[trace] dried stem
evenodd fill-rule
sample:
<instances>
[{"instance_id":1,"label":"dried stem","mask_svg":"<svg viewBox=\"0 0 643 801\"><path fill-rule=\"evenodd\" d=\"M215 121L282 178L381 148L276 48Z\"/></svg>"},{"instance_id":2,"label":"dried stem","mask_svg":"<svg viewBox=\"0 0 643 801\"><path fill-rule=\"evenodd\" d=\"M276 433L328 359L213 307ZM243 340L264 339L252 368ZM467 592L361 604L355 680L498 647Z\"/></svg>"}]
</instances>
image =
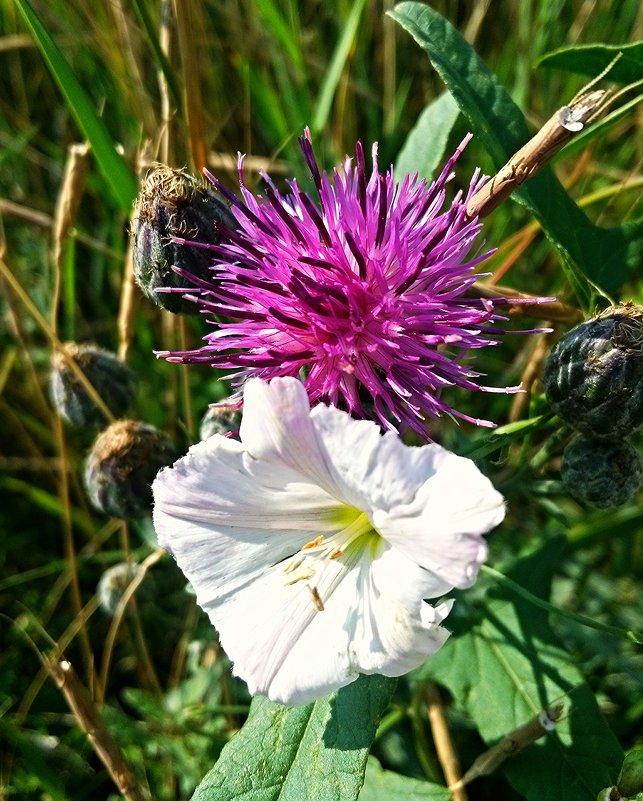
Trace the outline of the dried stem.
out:
<instances>
[{"instance_id":1,"label":"dried stem","mask_svg":"<svg viewBox=\"0 0 643 801\"><path fill-rule=\"evenodd\" d=\"M549 335L541 335L538 339L536 345L522 374L520 383L524 391L516 394L513 400L509 415L509 422L514 422L523 419L530 402L532 386L540 374L542 366L548 354L550 345L550 339Z\"/></svg>"},{"instance_id":2,"label":"dried stem","mask_svg":"<svg viewBox=\"0 0 643 801\"><path fill-rule=\"evenodd\" d=\"M50 675L62 692L81 729L85 732L96 753L105 766L119 791L127 801L148 801L137 784L133 774L124 757L117 743L107 729L98 707L91 697L87 689L77 678L70 663L63 659L50 659L45 659L45 666Z\"/></svg>"},{"instance_id":3,"label":"dried stem","mask_svg":"<svg viewBox=\"0 0 643 801\"><path fill-rule=\"evenodd\" d=\"M51 323L53 332L57 334L58 326L58 315L62 284L62 265L64 250L78 210L83 193L88 165L89 146L85 143L81 144L76 143L69 146L62 183L58 194L52 229L51 259L54 270L54 290L52 294L51 313Z\"/></svg>"},{"instance_id":4,"label":"dried stem","mask_svg":"<svg viewBox=\"0 0 643 801\"><path fill-rule=\"evenodd\" d=\"M467 206L467 216L472 217L483 217L489 214L527 180L541 170L561 148L588 125L607 111L613 98L610 90L596 90L588 92L580 92L568 105L560 108L528 142L471 198Z\"/></svg>"},{"instance_id":5,"label":"dried stem","mask_svg":"<svg viewBox=\"0 0 643 801\"><path fill-rule=\"evenodd\" d=\"M113 649L117 633L130 600L144 579L148 570L162 558L165 553L164 549L158 549L148 556L140 565L140 569L125 590L120 600L105 641L105 647L101 666L100 683L101 693L105 693Z\"/></svg>"},{"instance_id":6,"label":"dried stem","mask_svg":"<svg viewBox=\"0 0 643 801\"><path fill-rule=\"evenodd\" d=\"M199 77L201 73L199 67L197 50L195 46L194 23L195 14L201 7L192 0L174 0L175 18L177 27L179 47L181 56L183 79L185 90L185 107L190 145L191 160L194 167L199 174L207 164L207 151L204 138L204 130L202 110L203 106Z\"/></svg>"},{"instance_id":7,"label":"dried stem","mask_svg":"<svg viewBox=\"0 0 643 801\"><path fill-rule=\"evenodd\" d=\"M437 754L448 785L452 790L454 801L468 801L468 797L464 786L458 786L462 775L458 757L453 745L448 727L440 694L436 684L428 683L425 687L425 697L429 721Z\"/></svg>"},{"instance_id":8,"label":"dried stem","mask_svg":"<svg viewBox=\"0 0 643 801\"><path fill-rule=\"evenodd\" d=\"M479 777L491 774L508 758L555 729L557 722L561 717L565 706L561 703L548 706L531 719L505 736L502 740L479 756L461 779L449 787L454 794L459 789Z\"/></svg>"}]
</instances>

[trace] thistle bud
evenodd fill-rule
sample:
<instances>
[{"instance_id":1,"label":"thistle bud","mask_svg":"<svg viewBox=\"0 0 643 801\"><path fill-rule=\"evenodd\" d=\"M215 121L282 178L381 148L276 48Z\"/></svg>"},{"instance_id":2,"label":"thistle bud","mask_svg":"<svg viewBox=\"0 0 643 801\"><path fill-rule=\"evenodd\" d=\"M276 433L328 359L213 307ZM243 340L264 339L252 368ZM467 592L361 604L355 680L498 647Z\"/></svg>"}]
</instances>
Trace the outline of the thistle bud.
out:
<instances>
[{"instance_id":1,"label":"thistle bud","mask_svg":"<svg viewBox=\"0 0 643 801\"><path fill-rule=\"evenodd\" d=\"M125 592L131 583L136 577L140 571L140 566L136 563L130 563L124 562L115 565L109 568L104 572L99 581L97 587L97 597L100 605L104 612L111 616L115 614L119 604Z\"/></svg>"},{"instance_id":2,"label":"thistle bud","mask_svg":"<svg viewBox=\"0 0 643 801\"><path fill-rule=\"evenodd\" d=\"M643 307L627 304L609 308L596 317L577 326L566 334L552 350L546 363L543 377L545 393L549 402L558 415L576 429L594 437L617 438L627 436L643 424Z\"/></svg>"},{"instance_id":3,"label":"thistle bud","mask_svg":"<svg viewBox=\"0 0 643 801\"><path fill-rule=\"evenodd\" d=\"M216 405L208 408L200 423L200 439L204 441L215 434L237 438L240 426L242 414L241 409L236 406L231 406Z\"/></svg>"},{"instance_id":4,"label":"thistle bud","mask_svg":"<svg viewBox=\"0 0 643 801\"><path fill-rule=\"evenodd\" d=\"M180 455L175 445L169 437L152 426L133 420L117 420L98 436L87 458L85 466L85 487L92 504L100 511L112 516L126 519L139 518L150 512L152 504L151 484L159 470L177 460Z\"/></svg>"},{"instance_id":5,"label":"thistle bud","mask_svg":"<svg viewBox=\"0 0 643 801\"><path fill-rule=\"evenodd\" d=\"M640 455L632 445L623 440L610 441L579 435L572 440L564 450L561 462L561 476L563 483L572 496L590 506L597 508L607 508L627 503L640 488L643 472Z\"/></svg>"},{"instance_id":6,"label":"thistle bud","mask_svg":"<svg viewBox=\"0 0 643 801\"><path fill-rule=\"evenodd\" d=\"M199 313L197 305L184 299L181 292L160 292L160 288L180 288L187 291L194 288L186 279L174 272L173 265L200 278L208 278L213 256L208 248L173 242L172 237L194 241L201 244L218 244L225 235L224 230L237 228L236 220L225 203L221 201L213 190L185 172L157 164L148 174L136 202L132 232L134 273L137 283L145 295L156 304L174 313Z\"/></svg>"},{"instance_id":7,"label":"thistle bud","mask_svg":"<svg viewBox=\"0 0 643 801\"><path fill-rule=\"evenodd\" d=\"M77 427L99 427L105 423L105 416L70 365L70 359L74 360L102 400L115 417L123 416L128 410L134 399L136 388L136 379L134 373L114 354L91 344L79 344L72 342L63 343L62 350L55 353L52 360L52 370L50 376L50 393L52 401L59 415L70 424Z\"/></svg>"}]
</instances>

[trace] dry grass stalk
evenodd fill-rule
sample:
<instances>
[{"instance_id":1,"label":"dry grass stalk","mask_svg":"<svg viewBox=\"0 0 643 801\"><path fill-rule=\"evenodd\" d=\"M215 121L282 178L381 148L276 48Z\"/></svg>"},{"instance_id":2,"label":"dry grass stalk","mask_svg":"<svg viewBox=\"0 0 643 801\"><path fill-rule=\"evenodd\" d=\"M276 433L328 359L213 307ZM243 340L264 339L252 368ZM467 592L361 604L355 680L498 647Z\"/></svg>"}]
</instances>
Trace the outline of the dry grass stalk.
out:
<instances>
[{"instance_id":1,"label":"dry grass stalk","mask_svg":"<svg viewBox=\"0 0 643 801\"><path fill-rule=\"evenodd\" d=\"M468 801L468 796L464 787L460 782L462 774L458 757L452 742L445 715L441 697L437 685L428 682L425 689L425 696L429 721L436 750L447 784L453 792L453 801Z\"/></svg>"},{"instance_id":2,"label":"dry grass stalk","mask_svg":"<svg viewBox=\"0 0 643 801\"><path fill-rule=\"evenodd\" d=\"M107 729L99 709L86 688L78 679L71 665L67 660L50 658L45 661L45 665L50 675L62 692L80 727L87 736L97 755L105 766L119 791L127 801L149 801L137 784L133 774L125 760L117 743Z\"/></svg>"}]
</instances>

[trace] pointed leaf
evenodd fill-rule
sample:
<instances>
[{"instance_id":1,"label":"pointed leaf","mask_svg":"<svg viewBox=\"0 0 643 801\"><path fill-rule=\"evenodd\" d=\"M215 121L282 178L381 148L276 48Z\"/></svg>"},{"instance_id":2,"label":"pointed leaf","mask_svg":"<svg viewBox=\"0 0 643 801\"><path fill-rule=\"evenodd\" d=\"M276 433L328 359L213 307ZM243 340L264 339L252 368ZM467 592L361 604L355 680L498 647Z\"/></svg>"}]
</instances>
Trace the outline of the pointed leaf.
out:
<instances>
[{"instance_id":1,"label":"pointed leaf","mask_svg":"<svg viewBox=\"0 0 643 801\"><path fill-rule=\"evenodd\" d=\"M436 170L443 162L449 134L460 112L457 104L449 92L445 92L426 106L419 116L415 125L408 135L395 163L395 171L399 178L404 175L417 173L423 178L430 180Z\"/></svg>"},{"instance_id":2,"label":"pointed leaf","mask_svg":"<svg viewBox=\"0 0 643 801\"><path fill-rule=\"evenodd\" d=\"M363 783L368 751L374 738L377 725L389 702L396 683L394 679L374 675L361 677L328 698L298 707L288 707L276 704L263 697L254 697L247 722L223 750L219 760L197 788L192 801L307 801L355 801Z\"/></svg>"},{"instance_id":3,"label":"pointed leaf","mask_svg":"<svg viewBox=\"0 0 643 801\"><path fill-rule=\"evenodd\" d=\"M593 77L598 75L621 53L621 58L611 67L606 79L610 81L627 84L643 79L643 40L635 43L618 45L596 44L587 44L561 48L543 55L536 64L540 66L551 67Z\"/></svg>"},{"instance_id":4,"label":"pointed leaf","mask_svg":"<svg viewBox=\"0 0 643 801\"><path fill-rule=\"evenodd\" d=\"M498 169L529 140L530 133L523 115L494 74L450 23L430 7L418 2L403 2L396 6L391 16L408 31L424 50L469 121L476 135L484 144ZM643 255L643 219L604 230L594 225L570 198L550 168L546 167L512 195L536 216L548 236L566 257L578 265L590 281L609 293L617 292L628 276L628 271L638 265Z\"/></svg>"}]
</instances>

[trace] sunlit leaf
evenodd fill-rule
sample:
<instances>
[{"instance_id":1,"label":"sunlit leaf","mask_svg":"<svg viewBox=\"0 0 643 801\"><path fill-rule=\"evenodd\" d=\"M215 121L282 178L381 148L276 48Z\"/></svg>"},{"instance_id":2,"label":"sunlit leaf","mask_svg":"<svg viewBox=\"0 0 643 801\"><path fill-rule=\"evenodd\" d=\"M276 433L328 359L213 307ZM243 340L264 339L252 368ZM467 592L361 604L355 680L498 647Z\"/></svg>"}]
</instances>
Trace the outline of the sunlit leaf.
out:
<instances>
[{"instance_id":1,"label":"sunlit leaf","mask_svg":"<svg viewBox=\"0 0 643 801\"><path fill-rule=\"evenodd\" d=\"M301 801L308 798L318 801L355 801L363 783L368 752L380 718L387 706L395 686L395 680L377 676L363 676L330 697L307 705L288 707L276 704L263 697L253 699L248 719L243 728L222 751L220 759L198 787L192 801L241 801Z\"/></svg>"},{"instance_id":2,"label":"sunlit leaf","mask_svg":"<svg viewBox=\"0 0 643 801\"><path fill-rule=\"evenodd\" d=\"M420 115L414 127L410 132L396 160L395 170L399 180L406 173L412 174L418 172L420 177L430 180L443 161L449 135L460 112L458 106L449 92L445 92L426 106Z\"/></svg>"},{"instance_id":3,"label":"sunlit leaf","mask_svg":"<svg viewBox=\"0 0 643 801\"><path fill-rule=\"evenodd\" d=\"M612 65L605 80L627 84L643 79L643 40L632 44L612 45L598 43L564 47L546 54L541 57L537 63L539 65L594 77L600 74L605 70L620 52L621 57Z\"/></svg>"},{"instance_id":4,"label":"sunlit leaf","mask_svg":"<svg viewBox=\"0 0 643 801\"><path fill-rule=\"evenodd\" d=\"M600 712L594 696L572 659L560 645L550 626L547 613L500 587L480 610L480 623L454 636L417 674L443 684L475 722L484 740L491 745L532 718L547 705L564 702L564 714L556 729L505 762L501 768L514 787L530 801L585 801L596 796L600 789L614 783L622 760L622 751ZM551 576L561 560L562 542L555 539L536 553L520 561L511 574L513 579L539 597L548 598Z\"/></svg>"},{"instance_id":5,"label":"sunlit leaf","mask_svg":"<svg viewBox=\"0 0 643 801\"><path fill-rule=\"evenodd\" d=\"M486 147L498 169L530 139L530 133L523 115L497 78L457 30L443 17L427 5L416 2L402 2L390 13L424 50L469 121L474 132ZM627 223L607 230L592 224L583 212L570 198L550 168L546 167L512 195L527 207L540 222L546 234L567 258L579 266L589 281L608 293L617 292L625 281L631 269L638 266L643 255L643 220Z\"/></svg>"}]
</instances>

